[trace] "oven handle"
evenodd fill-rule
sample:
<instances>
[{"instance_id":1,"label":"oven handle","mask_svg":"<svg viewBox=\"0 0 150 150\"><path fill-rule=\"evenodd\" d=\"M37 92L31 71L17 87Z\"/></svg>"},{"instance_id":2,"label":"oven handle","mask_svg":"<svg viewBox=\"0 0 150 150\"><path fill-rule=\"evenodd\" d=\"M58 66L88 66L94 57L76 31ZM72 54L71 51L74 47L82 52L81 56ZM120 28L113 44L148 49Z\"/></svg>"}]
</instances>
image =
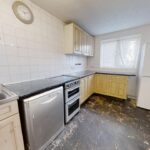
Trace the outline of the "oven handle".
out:
<instances>
[{"instance_id":1,"label":"oven handle","mask_svg":"<svg viewBox=\"0 0 150 150\"><path fill-rule=\"evenodd\" d=\"M72 94L75 95L76 93L76 91L71 90L73 91ZM74 88L74 90L75 90L75 89ZM77 94L78 94L78 93L77 92Z\"/></svg>"},{"instance_id":2,"label":"oven handle","mask_svg":"<svg viewBox=\"0 0 150 150\"><path fill-rule=\"evenodd\" d=\"M80 88L80 86L75 86L75 87L67 89L65 90L68 92L72 91L77 88Z\"/></svg>"},{"instance_id":3,"label":"oven handle","mask_svg":"<svg viewBox=\"0 0 150 150\"><path fill-rule=\"evenodd\" d=\"M66 103L69 105L70 105L75 102L75 101L79 99L80 102L80 98L78 97Z\"/></svg>"}]
</instances>

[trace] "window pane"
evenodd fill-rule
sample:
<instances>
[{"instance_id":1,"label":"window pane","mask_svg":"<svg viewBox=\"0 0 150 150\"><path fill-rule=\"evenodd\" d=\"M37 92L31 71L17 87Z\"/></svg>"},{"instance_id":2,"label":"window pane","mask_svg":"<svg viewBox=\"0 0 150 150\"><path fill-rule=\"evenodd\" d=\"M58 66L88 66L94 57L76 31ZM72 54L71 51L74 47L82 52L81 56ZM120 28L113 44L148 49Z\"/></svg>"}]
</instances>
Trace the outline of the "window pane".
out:
<instances>
[{"instance_id":1,"label":"window pane","mask_svg":"<svg viewBox=\"0 0 150 150\"><path fill-rule=\"evenodd\" d=\"M102 44L101 47L101 58L100 56L101 62L101 67L102 67L106 68L104 67L113 68L115 65L115 58L117 47L117 42L115 41L111 42L108 42L107 44L107 42Z\"/></svg>"},{"instance_id":2,"label":"window pane","mask_svg":"<svg viewBox=\"0 0 150 150\"><path fill-rule=\"evenodd\" d=\"M136 69L137 67L139 52L140 42L140 38L138 37L137 37L128 38L120 39L112 41L105 41L101 43L100 61L100 66L101 68L110 69Z\"/></svg>"}]
</instances>

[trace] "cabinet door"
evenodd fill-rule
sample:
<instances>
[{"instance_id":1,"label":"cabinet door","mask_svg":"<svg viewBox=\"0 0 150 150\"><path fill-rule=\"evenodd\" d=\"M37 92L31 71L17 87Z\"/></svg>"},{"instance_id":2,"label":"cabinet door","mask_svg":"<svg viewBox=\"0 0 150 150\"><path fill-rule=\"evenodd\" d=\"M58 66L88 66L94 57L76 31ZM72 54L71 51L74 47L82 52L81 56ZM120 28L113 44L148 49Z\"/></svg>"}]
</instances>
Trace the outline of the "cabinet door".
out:
<instances>
[{"instance_id":1,"label":"cabinet door","mask_svg":"<svg viewBox=\"0 0 150 150\"><path fill-rule=\"evenodd\" d=\"M87 34L84 32L83 31L81 36L82 38L81 42L82 42L81 46L82 44L82 54L86 56L87 56Z\"/></svg>"},{"instance_id":2,"label":"cabinet door","mask_svg":"<svg viewBox=\"0 0 150 150\"><path fill-rule=\"evenodd\" d=\"M19 116L18 114L16 115L15 115L9 118L5 119L1 121L0 122L0 149L3 150L24 150L23 140L22 135Z\"/></svg>"},{"instance_id":3,"label":"cabinet door","mask_svg":"<svg viewBox=\"0 0 150 150\"><path fill-rule=\"evenodd\" d=\"M85 103L85 101L88 97L88 90L87 86L88 88L87 80L88 82L87 78L82 78L80 81L80 103L81 105L84 101Z\"/></svg>"},{"instance_id":4,"label":"cabinet door","mask_svg":"<svg viewBox=\"0 0 150 150\"><path fill-rule=\"evenodd\" d=\"M74 53L79 54L81 54L82 53L81 48L81 30L75 26L74 29Z\"/></svg>"},{"instance_id":5,"label":"cabinet door","mask_svg":"<svg viewBox=\"0 0 150 150\"><path fill-rule=\"evenodd\" d=\"M108 75L98 74L96 74L95 77L95 82L94 80L95 84L95 92L100 94L107 95L108 93Z\"/></svg>"},{"instance_id":6,"label":"cabinet door","mask_svg":"<svg viewBox=\"0 0 150 150\"><path fill-rule=\"evenodd\" d=\"M84 97L84 101L88 98L89 94L88 96L88 78L86 76L84 79L84 93L85 93Z\"/></svg>"},{"instance_id":7,"label":"cabinet door","mask_svg":"<svg viewBox=\"0 0 150 150\"><path fill-rule=\"evenodd\" d=\"M95 45L94 38L93 36L91 39L91 49L90 56L94 56Z\"/></svg>"},{"instance_id":8,"label":"cabinet door","mask_svg":"<svg viewBox=\"0 0 150 150\"><path fill-rule=\"evenodd\" d=\"M90 35L87 34L86 37L86 54L84 55L89 56L90 56L91 46L91 40L90 42L91 38L90 40Z\"/></svg>"},{"instance_id":9,"label":"cabinet door","mask_svg":"<svg viewBox=\"0 0 150 150\"><path fill-rule=\"evenodd\" d=\"M109 84L108 95L111 96L123 99L126 99L127 97L127 91L128 77L122 76L120 76L110 75L109 80Z\"/></svg>"},{"instance_id":10,"label":"cabinet door","mask_svg":"<svg viewBox=\"0 0 150 150\"><path fill-rule=\"evenodd\" d=\"M118 80L118 89L117 94L118 98L127 99L127 95L128 81L128 77L123 76L122 78L121 76Z\"/></svg>"},{"instance_id":11,"label":"cabinet door","mask_svg":"<svg viewBox=\"0 0 150 150\"><path fill-rule=\"evenodd\" d=\"M89 42L88 47L89 47L88 52L88 56L93 56L94 54L94 38L91 36L90 35L88 40L89 40L88 44Z\"/></svg>"},{"instance_id":12,"label":"cabinet door","mask_svg":"<svg viewBox=\"0 0 150 150\"><path fill-rule=\"evenodd\" d=\"M81 105L84 101L85 95L85 89L84 78L80 79L80 103Z\"/></svg>"},{"instance_id":13,"label":"cabinet door","mask_svg":"<svg viewBox=\"0 0 150 150\"><path fill-rule=\"evenodd\" d=\"M88 81L88 97L92 95L94 91L94 85L93 87L94 81L94 76L92 75L87 77Z\"/></svg>"}]
</instances>

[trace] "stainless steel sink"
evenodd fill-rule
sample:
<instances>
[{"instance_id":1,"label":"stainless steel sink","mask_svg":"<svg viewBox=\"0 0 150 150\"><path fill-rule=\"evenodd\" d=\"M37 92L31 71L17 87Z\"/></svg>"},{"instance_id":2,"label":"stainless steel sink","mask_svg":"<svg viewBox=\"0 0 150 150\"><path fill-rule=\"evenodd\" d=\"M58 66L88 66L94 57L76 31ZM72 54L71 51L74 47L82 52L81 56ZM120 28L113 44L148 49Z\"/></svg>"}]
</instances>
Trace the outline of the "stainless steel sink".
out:
<instances>
[{"instance_id":1,"label":"stainless steel sink","mask_svg":"<svg viewBox=\"0 0 150 150\"><path fill-rule=\"evenodd\" d=\"M4 104L11 101L19 99L18 98L18 96L12 92L10 91L2 85L0 85L0 105L3 104Z\"/></svg>"},{"instance_id":2,"label":"stainless steel sink","mask_svg":"<svg viewBox=\"0 0 150 150\"><path fill-rule=\"evenodd\" d=\"M6 99L7 97L4 93L0 93L0 100Z\"/></svg>"}]
</instances>

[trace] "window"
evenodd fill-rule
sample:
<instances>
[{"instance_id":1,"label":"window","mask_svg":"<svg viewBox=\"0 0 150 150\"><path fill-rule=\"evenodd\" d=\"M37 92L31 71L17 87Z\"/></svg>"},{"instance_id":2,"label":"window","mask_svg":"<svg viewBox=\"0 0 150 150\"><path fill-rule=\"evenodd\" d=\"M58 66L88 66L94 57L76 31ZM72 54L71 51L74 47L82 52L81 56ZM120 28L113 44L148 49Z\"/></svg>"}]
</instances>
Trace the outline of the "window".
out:
<instances>
[{"instance_id":1,"label":"window","mask_svg":"<svg viewBox=\"0 0 150 150\"><path fill-rule=\"evenodd\" d=\"M102 41L101 45L100 58L100 67L102 70L113 71L118 71L122 72L122 71L135 73L137 69L139 55L140 43L140 37L138 36L133 36L131 37L126 37L118 39L112 40Z\"/></svg>"}]
</instances>

